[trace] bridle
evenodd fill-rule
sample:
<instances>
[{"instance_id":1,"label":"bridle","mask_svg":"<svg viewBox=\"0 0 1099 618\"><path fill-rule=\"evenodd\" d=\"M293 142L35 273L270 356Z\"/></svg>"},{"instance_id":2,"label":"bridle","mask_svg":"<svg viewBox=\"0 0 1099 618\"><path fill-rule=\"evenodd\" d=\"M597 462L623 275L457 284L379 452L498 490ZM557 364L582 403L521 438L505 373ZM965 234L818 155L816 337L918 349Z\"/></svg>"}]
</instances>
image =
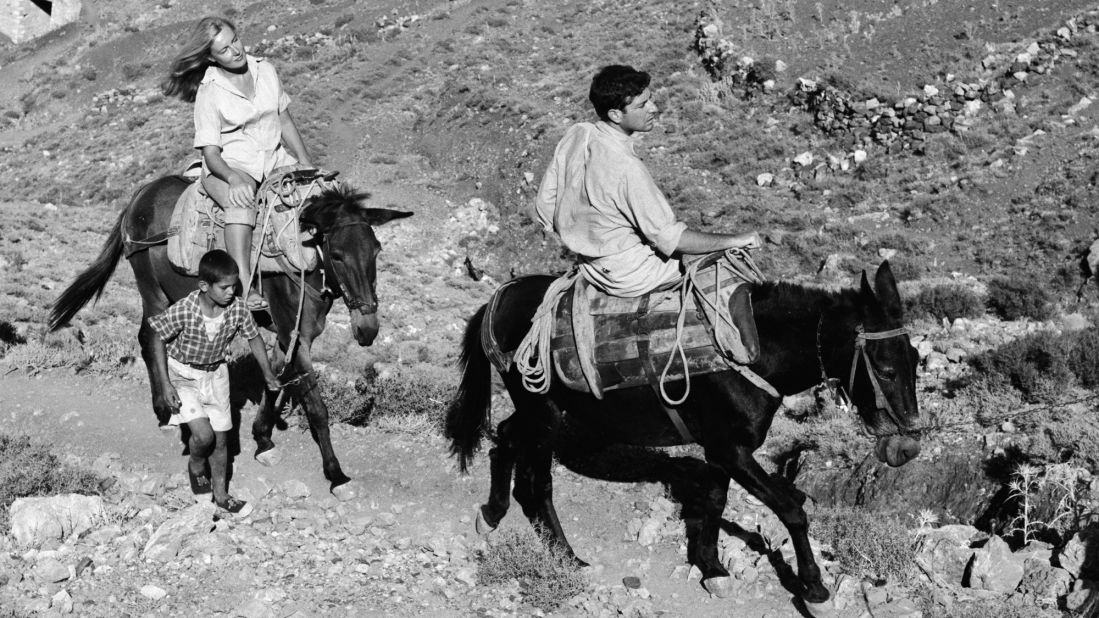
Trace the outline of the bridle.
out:
<instances>
[{"instance_id":1,"label":"bridle","mask_svg":"<svg viewBox=\"0 0 1099 618\"><path fill-rule=\"evenodd\" d=\"M846 391L846 397L849 401L853 401L854 391L854 382L860 358L865 366L874 393L876 409L884 410L899 432L906 424L885 395L881 386L879 377L867 353L866 344L867 340L883 340L908 335L906 327L901 327L885 331L865 332L861 323L856 328L854 348ZM831 388L832 383L826 373L823 361L821 339L821 332L824 317L823 312L818 323L816 337L817 355L823 382Z\"/></svg>"},{"instance_id":2,"label":"bridle","mask_svg":"<svg viewBox=\"0 0 1099 618\"><path fill-rule=\"evenodd\" d=\"M322 294L326 294L332 298L344 297L349 310L358 310L364 314L376 313L378 308L377 298L373 288L373 282L369 282L370 296L364 297L357 295L348 294L340 284L341 280L345 282L349 280L343 266L337 266L337 263L329 259L330 252L330 236L332 231L354 226L364 226L371 227L371 223L364 221L351 221L329 228L321 233L323 240L321 246L316 248L320 251L325 273L331 273L331 282L326 278Z\"/></svg>"}]
</instances>

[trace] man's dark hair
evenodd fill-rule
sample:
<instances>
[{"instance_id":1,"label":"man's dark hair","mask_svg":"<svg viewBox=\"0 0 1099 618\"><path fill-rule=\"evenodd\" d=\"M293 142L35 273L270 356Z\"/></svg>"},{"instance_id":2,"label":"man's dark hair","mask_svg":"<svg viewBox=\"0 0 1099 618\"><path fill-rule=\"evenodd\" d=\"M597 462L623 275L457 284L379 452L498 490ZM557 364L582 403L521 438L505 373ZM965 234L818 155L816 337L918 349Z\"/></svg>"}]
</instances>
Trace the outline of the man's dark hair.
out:
<instances>
[{"instance_id":1,"label":"man's dark hair","mask_svg":"<svg viewBox=\"0 0 1099 618\"><path fill-rule=\"evenodd\" d=\"M613 109L623 110L633 99L639 95L649 86L652 77L646 72L636 70L630 66L622 65L608 65L599 70L592 79L589 95L589 99L594 107L597 114L602 120L608 120L608 112Z\"/></svg>"},{"instance_id":2,"label":"man's dark hair","mask_svg":"<svg viewBox=\"0 0 1099 618\"><path fill-rule=\"evenodd\" d=\"M239 274L238 266L234 259L224 250L216 249L205 253L200 260L198 268L198 277L209 284L213 284L227 277Z\"/></svg>"}]
</instances>

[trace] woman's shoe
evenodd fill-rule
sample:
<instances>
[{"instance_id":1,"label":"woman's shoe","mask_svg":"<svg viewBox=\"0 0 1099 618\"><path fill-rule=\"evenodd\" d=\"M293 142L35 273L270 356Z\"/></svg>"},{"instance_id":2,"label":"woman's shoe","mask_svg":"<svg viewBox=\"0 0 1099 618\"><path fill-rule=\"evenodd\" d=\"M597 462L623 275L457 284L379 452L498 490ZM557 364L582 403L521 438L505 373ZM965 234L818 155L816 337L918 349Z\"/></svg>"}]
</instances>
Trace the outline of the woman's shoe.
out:
<instances>
[{"instance_id":1,"label":"woman's shoe","mask_svg":"<svg viewBox=\"0 0 1099 618\"><path fill-rule=\"evenodd\" d=\"M255 312L262 311L266 311L269 307L268 303L259 292L253 290L248 293L245 302L247 308L251 311Z\"/></svg>"}]
</instances>

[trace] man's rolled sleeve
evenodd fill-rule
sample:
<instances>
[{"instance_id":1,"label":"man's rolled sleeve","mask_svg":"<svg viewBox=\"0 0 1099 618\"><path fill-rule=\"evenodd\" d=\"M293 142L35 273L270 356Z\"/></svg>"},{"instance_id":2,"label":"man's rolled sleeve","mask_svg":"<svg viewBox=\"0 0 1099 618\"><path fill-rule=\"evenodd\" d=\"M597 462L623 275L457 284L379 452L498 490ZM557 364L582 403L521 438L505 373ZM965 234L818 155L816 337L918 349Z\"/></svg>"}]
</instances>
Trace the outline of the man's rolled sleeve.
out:
<instances>
[{"instance_id":1,"label":"man's rolled sleeve","mask_svg":"<svg viewBox=\"0 0 1099 618\"><path fill-rule=\"evenodd\" d=\"M664 256L670 256L675 252L683 233L687 228L686 224L678 221L667 200L645 168L639 164L626 174L624 188L626 194L623 203L628 205L629 212L624 213L631 221L642 236Z\"/></svg>"},{"instance_id":2,"label":"man's rolled sleeve","mask_svg":"<svg viewBox=\"0 0 1099 618\"><path fill-rule=\"evenodd\" d=\"M196 97L194 109L194 121L195 129L194 148L199 149L209 146L222 146L221 135L221 120L216 105L215 95L204 87L200 87Z\"/></svg>"}]
</instances>

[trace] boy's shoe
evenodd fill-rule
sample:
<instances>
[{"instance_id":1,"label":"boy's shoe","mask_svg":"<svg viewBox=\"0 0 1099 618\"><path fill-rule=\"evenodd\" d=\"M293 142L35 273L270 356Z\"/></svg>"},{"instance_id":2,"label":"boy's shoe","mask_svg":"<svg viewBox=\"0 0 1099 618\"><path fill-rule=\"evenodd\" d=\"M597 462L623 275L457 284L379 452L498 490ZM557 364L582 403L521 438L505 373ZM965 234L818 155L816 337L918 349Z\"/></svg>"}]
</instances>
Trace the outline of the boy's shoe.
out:
<instances>
[{"instance_id":1,"label":"boy's shoe","mask_svg":"<svg viewBox=\"0 0 1099 618\"><path fill-rule=\"evenodd\" d=\"M231 496L228 496L226 500L222 502L215 502L217 508L215 514L215 519L233 519L246 517L252 512L254 507L249 503Z\"/></svg>"},{"instance_id":2,"label":"boy's shoe","mask_svg":"<svg viewBox=\"0 0 1099 618\"><path fill-rule=\"evenodd\" d=\"M198 475L194 474L189 465L187 468L190 485L192 491L197 497L212 493L212 487L209 474Z\"/></svg>"}]
</instances>

